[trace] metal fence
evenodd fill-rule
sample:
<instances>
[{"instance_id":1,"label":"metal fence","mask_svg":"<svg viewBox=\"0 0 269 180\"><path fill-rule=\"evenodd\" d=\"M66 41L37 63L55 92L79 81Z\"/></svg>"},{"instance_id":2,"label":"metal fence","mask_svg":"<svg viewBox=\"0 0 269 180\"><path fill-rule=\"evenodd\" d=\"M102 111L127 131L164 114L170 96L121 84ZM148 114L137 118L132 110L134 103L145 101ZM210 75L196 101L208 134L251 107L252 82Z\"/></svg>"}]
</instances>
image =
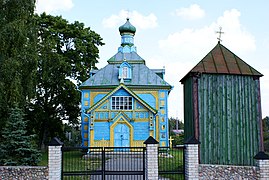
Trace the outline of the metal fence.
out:
<instances>
[{"instance_id":1,"label":"metal fence","mask_svg":"<svg viewBox=\"0 0 269 180\"><path fill-rule=\"evenodd\" d=\"M159 175L159 179L179 180L184 179L184 171L185 173L184 164L184 146L179 146L177 147L172 147L174 148L166 147L159 147L158 150L158 163Z\"/></svg>"},{"instance_id":2,"label":"metal fence","mask_svg":"<svg viewBox=\"0 0 269 180\"><path fill-rule=\"evenodd\" d=\"M122 180L126 179L135 180L141 180L145 179L145 147L90 147L86 148L76 147L62 147L62 179L84 179L101 180L105 179L112 180Z\"/></svg>"}]
</instances>

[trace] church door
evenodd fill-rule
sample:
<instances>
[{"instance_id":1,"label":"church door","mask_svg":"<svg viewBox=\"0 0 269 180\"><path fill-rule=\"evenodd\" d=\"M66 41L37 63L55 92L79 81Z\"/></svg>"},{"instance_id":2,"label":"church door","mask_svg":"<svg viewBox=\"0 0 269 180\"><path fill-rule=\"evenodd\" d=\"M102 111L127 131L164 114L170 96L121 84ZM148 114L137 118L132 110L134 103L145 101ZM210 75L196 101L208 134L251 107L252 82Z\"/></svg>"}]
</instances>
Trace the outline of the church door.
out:
<instances>
[{"instance_id":1,"label":"church door","mask_svg":"<svg viewBox=\"0 0 269 180\"><path fill-rule=\"evenodd\" d=\"M125 124L118 124L114 129L114 146L117 147L129 147L130 145L130 132L129 127Z\"/></svg>"}]
</instances>

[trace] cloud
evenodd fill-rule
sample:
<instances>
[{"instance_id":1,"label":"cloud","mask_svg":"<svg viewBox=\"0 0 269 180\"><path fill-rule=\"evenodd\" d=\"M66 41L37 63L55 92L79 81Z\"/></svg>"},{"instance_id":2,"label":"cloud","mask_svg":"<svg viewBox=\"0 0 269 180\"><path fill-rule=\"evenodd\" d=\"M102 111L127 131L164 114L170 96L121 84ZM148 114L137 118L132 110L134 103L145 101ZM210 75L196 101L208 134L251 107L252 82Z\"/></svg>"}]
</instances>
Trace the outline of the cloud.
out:
<instances>
[{"instance_id":1,"label":"cloud","mask_svg":"<svg viewBox=\"0 0 269 180\"><path fill-rule=\"evenodd\" d=\"M204 10L200 8L200 6L196 4L191 4L193 5L189 5L191 6L187 8L181 8L176 10L175 15L176 15L185 19L192 20L203 18L205 16L205 12Z\"/></svg>"},{"instance_id":2,"label":"cloud","mask_svg":"<svg viewBox=\"0 0 269 180\"><path fill-rule=\"evenodd\" d=\"M218 33L217 35L216 33L221 25L223 33L221 38L223 44L229 44L228 48L237 53L244 53L256 50L255 40L254 36L250 33L241 25L239 17L240 17L240 11L234 9L224 12L222 16L220 17L214 22L207 26L205 26L199 29L186 28L178 32L175 32L168 35L167 38L159 41L159 46L163 51L175 56L176 57L181 57L182 60L192 60L194 57L197 62L197 56L201 58L206 55L206 53L210 51L217 42Z\"/></svg>"},{"instance_id":3,"label":"cloud","mask_svg":"<svg viewBox=\"0 0 269 180\"><path fill-rule=\"evenodd\" d=\"M122 25L123 20L129 17L132 24L136 27L142 29L148 29L158 27L157 18L153 13L148 14L150 15L145 16L136 11L129 12L125 10L121 10L118 14L119 15L111 15L110 17L103 19L103 26L106 28L114 28L119 26Z\"/></svg>"},{"instance_id":4,"label":"cloud","mask_svg":"<svg viewBox=\"0 0 269 180\"><path fill-rule=\"evenodd\" d=\"M219 27L221 26L224 33L221 38L224 45L233 52L240 57L244 55L246 58L248 53L252 53L256 48L254 36L244 28L240 21L240 12L235 9L231 9L224 12L222 16L215 19L215 21L201 28L185 28L180 31L169 34L166 38L159 41L159 53L158 57L153 57L147 60L147 64L154 67L154 64L159 61L159 67L165 66L166 71L165 78L174 87L169 96L169 107L178 107L176 108L169 108L169 117L176 117L179 115L179 119L183 119L183 87L179 81L218 43L216 31L219 31ZM165 62L169 58L169 63Z\"/></svg>"},{"instance_id":5,"label":"cloud","mask_svg":"<svg viewBox=\"0 0 269 180\"><path fill-rule=\"evenodd\" d=\"M44 13L42 12L50 13L58 11L66 11L72 8L74 5L72 1L73 0L37 0L36 5L36 12L39 13Z\"/></svg>"}]
</instances>

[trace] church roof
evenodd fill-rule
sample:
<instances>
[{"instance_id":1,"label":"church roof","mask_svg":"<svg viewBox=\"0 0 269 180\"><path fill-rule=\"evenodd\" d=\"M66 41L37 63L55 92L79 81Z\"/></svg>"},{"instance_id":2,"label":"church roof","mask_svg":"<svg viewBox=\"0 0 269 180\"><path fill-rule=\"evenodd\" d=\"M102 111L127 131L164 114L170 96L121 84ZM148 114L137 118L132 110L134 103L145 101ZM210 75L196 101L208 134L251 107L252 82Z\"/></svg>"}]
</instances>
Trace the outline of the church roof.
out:
<instances>
[{"instance_id":1,"label":"church roof","mask_svg":"<svg viewBox=\"0 0 269 180\"><path fill-rule=\"evenodd\" d=\"M156 74L153 70L149 69L146 65L142 64L131 64L132 68L132 78L130 82L125 82L124 84L128 86L142 86L153 87L151 86L165 87L171 89L171 85L170 85ZM90 87L111 86L117 86L120 84L119 75L119 64L109 64L105 66L105 67L101 69L95 74L80 85L80 88L86 87Z\"/></svg>"},{"instance_id":2,"label":"church roof","mask_svg":"<svg viewBox=\"0 0 269 180\"><path fill-rule=\"evenodd\" d=\"M128 87L133 86L133 87L154 88L161 88L170 90L173 87L170 85L153 70L149 69L145 64L145 60L138 55L136 49L134 45L134 37L136 29L129 21L128 17L126 23L119 28L120 33L121 37L121 44L119 48L117 53L108 60L108 65L97 71L91 71L91 77L81 84L80 89L93 87L94 88L98 87L101 88L111 88L118 86L120 83L119 74L120 66L123 62L127 62L131 67L131 75L130 80L124 82Z\"/></svg>"},{"instance_id":3,"label":"church roof","mask_svg":"<svg viewBox=\"0 0 269 180\"><path fill-rule=\"evenodd\" d=\"M124 59L125 60L129 62L127 63L141 63L145 64L145 60L139 56L136 52L132 51L134 52L128 52L126 53L122 52L118 52L108 60L108 63L122 63Z\"/></svg>"},{"instance_id":4,"label":"church roof","mask_svg":"<svg viewBox=\"0 0 269 180\"><path fill-rule=\"evenodd\" d=\"M263 76L263 75L245 62L224 46L218 42L218 43L201 61L186 75L180 80L180 82L185 81L183 80L189 76L187 75L198 73L219 74L227 74L240 75L259 76L257 77Z\"/></svg>"}]
</instances>

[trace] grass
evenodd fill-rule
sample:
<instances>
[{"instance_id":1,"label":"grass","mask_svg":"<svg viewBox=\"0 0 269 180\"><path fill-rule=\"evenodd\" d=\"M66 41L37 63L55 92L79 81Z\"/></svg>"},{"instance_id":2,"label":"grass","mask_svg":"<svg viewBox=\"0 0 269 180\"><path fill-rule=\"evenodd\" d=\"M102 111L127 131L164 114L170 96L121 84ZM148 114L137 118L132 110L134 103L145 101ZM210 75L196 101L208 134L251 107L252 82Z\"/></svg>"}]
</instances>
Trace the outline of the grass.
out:
<instances>
[{"instance_id":1,"label":"grass","mask_svg":"<svg viewBox=\"0 0 269 180\"><path fill-rule=\"evenodd\" d=\"M176 174L168 173L170 174L165 174L165 172L169 171L174 172L182 172L184 171L183 164L183 151L181 150L171 150L167 152L162 152L162 153L158 159L159 165L159 171L164 171L164 173L161 173L159 174L163 177L168 178L171 180L175 180L184 179L184 175L180 174Z\"/></svg>"},{"instance_id":2,"label":"grass","mask_svg":"<svg viewBox=\"0 0 269 180\"><path fill-rule=\"evenodd\" d=\"M48 166L48 152L46 151L41 153L42 157L41 155L41 160L38 164L38 166Z\"/></svg>"},{"instance_id":3,"label":"grass","mask_svg":"<svg viewBox=\"0 0 269 180\"><path fill-rule=\"evenodd\" d=\"M63 158L64 162L64 166L63 168L64 172L67 171L92 171L97 169L100 168L101 164L101 159L97 157L93 157L87 156L87 153L79 150L75 150L77 151L68 151L64 152Z\"/></svg>"}]
</instances>

